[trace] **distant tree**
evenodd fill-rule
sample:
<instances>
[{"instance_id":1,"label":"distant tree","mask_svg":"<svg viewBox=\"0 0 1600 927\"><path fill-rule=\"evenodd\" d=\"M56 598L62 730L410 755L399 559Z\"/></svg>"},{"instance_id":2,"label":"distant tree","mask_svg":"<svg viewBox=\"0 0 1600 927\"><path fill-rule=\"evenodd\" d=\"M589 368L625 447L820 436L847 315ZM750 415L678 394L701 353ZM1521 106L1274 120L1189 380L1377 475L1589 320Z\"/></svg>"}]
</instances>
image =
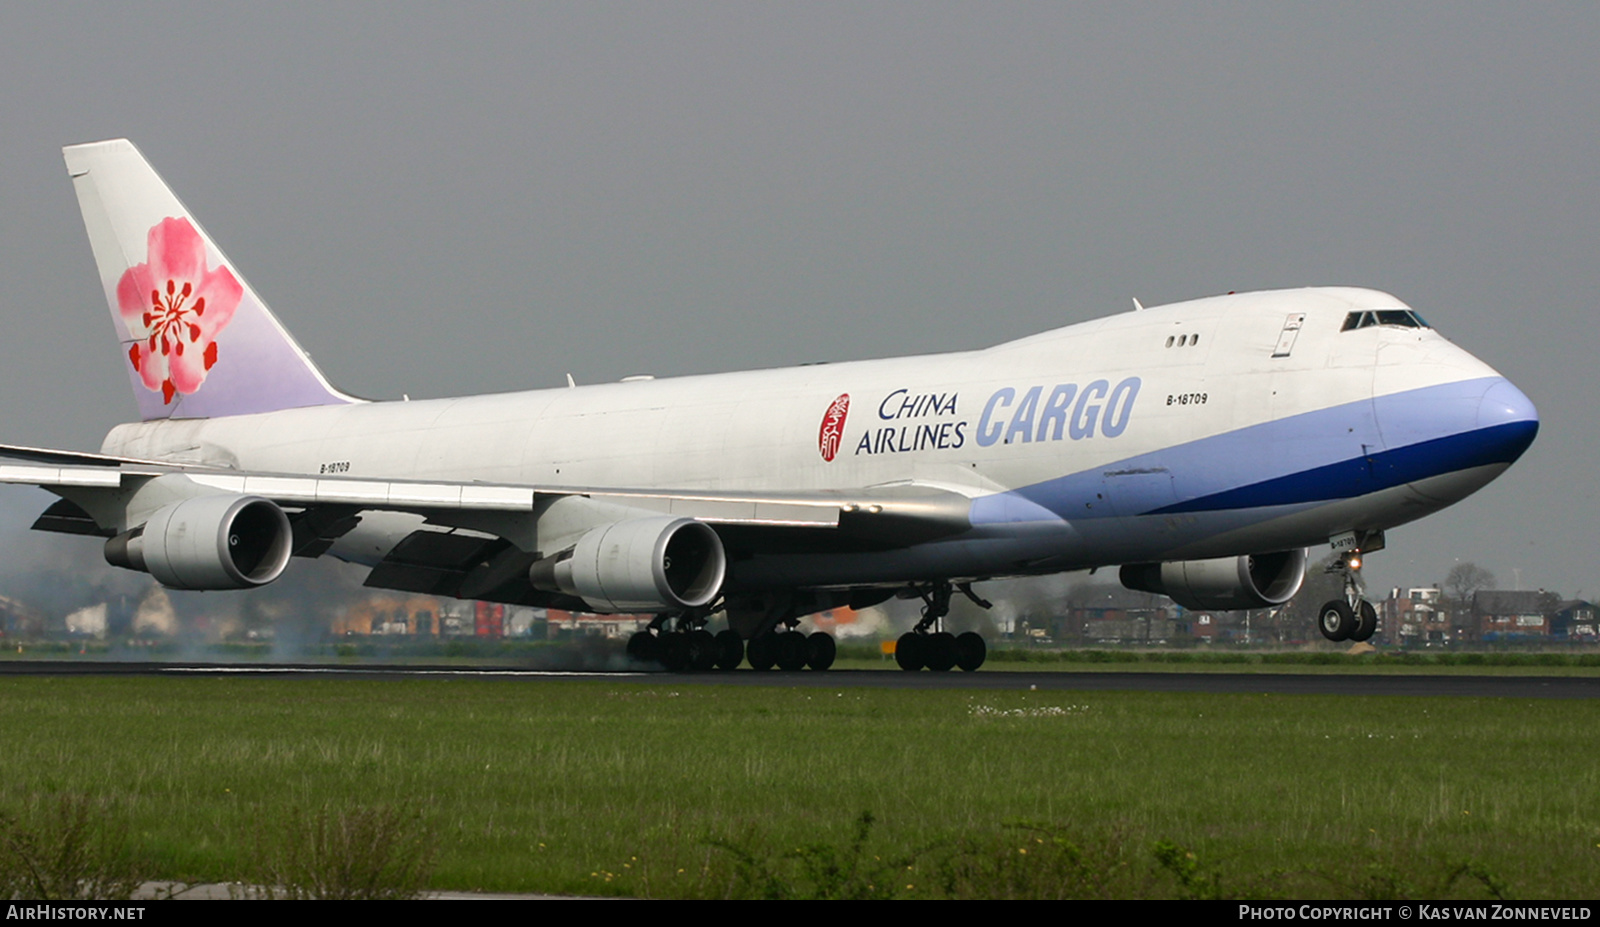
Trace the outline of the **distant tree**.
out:
<instances>
[{"instance_id":1,"label":"distant tree","mask_svg":"<svg viewBox=\"0 0 1600 927\"><path fill-rule=\"evenodd\" d=\"M1470 607L1473 596L1480 591L1493 588L1496 582L1494 573L1472 562L1462 562L1453 567L1447 575L1444 585L1444 590L1455 609L1464 611Z\"/></svg>"}]
</instances>

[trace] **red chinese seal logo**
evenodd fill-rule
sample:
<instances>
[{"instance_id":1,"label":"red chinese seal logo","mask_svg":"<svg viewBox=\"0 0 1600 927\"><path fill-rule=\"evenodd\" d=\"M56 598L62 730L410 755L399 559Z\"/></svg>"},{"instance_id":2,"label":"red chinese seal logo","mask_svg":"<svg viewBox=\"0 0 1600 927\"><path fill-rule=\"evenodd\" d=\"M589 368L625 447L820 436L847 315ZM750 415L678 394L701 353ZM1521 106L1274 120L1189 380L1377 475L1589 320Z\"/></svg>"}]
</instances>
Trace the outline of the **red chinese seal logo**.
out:
<instances>
[{"instance_id":1,"label":"red chinese seal logo","mask_svg":"<svg viewBox=\"0 0 1600 927\"><path fill-rule=\"evenodd\" d=\"M835 459L841 445L849 404L849 397L847 393L839 396L829 407L822 418L819 434L819 451L825 461L830 462Z\"/></svg>"}]
</instances>

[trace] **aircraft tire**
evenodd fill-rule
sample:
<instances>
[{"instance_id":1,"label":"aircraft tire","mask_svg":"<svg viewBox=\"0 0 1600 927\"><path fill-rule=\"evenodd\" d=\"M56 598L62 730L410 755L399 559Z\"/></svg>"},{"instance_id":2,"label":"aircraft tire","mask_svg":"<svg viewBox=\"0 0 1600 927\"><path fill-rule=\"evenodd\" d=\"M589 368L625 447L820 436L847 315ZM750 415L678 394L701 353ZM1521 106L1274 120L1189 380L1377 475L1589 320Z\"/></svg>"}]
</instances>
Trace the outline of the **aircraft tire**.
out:
<instances>
[{"instance_id":1,"label":"aircraft tire","mask_svg":"<svg viewBox=\"0 0 1600 927\"><path fill-rule=\"evenodd\" d=\"M780 670L791 672L804 669L809 655L809 648L805 635L791 631L778 636L777 645L777 664Z\"/></svg>"},{"instance_id":2,"label":"aircraft tire","mask_svg":"<svg viewBox=\"0 0 1600 927\"><path fill-rule=\"evenodd\" d=\"M913 632L907 632L898 639L895 654L896 661L902 670L915 672L923 668L925 659L925 643L923 637Z\"/></svg>"},{"instance_id":3,"label":"aircraft tire","mask_svg":"<svg viewBox=\"0 0 1600 927\"><path fill-rule=\"evenodd\" d=\"M648 631L641 630L630 636L627 646L627 653L631 660L641 663L654 663L660 660L660 647L657 638Z\"/></svg>"},{"instance_id":4,"label":"aircraft tire","mask_svg":"<svg viewBox=\"0 0 1600 927\"><path fill-rule=\"evenodd\" d=\"M970 631L956 636L955 640L956 656L956 665L964 671L969 672L975 671L986 661L986 644L982 636Z\"/></svg>"},{"instance_id":5,"label":"aircraft tire","mask_svg":"<svg viewBox=\"0 0 1600 927\"><path fill-rule=\"evenodd\" d=\"M955 636L947 632L940 631L928 636L925 651L925 660L928 670L936 672L947 672L954 668L958 659Z\"/></svg>"},{"instance_id":6,"label":"aircraft tire","mask_svg":"<svg viewBox=\"0 0 1600 927\"><path fill-rule=\"evenodd\" d=\"M703 629L697 629L689 634L690 652L689 668L697 672L706 672L716 668L719 653L717 643L713 635Z\"/></svg>"},{"instance_id":7,"label":"aircraft tire","mask_svg":"<svg viewBox=\"0 0 1600 927\"><path fill-rule=\"evenodd\" d=\"M745 659L745 644L738 632L728 629L720 632L715 636L716 652L716 668L724 670L735 670Z\"/></svg>"},{"instance_id":8,"label":"aircraft tire","mask_svg":"<svg viewBox=\"0 0 1600 927\"><path fill-rule=\"evenodd\" d=\"M749 641L746 650L746 658L752 669L762 671L771 670L777 661L777 635L769 633L756 636Z\"/></svg>"},{"instance_id":9,"label":"aircraft tire","mask_svg":"<svg viewBox=\"0 0 1600 927\"><path fill-rule=\"evenodd\" d=\"M1369 601L1362 600L1355 615L1355 626L1350 636L1351 641L1364 642L1370 639L1376 631L1377 619L1375 608Z\"/></svg>"},{"instance_id":10,"label":"aircraft tire","mask_svg":"<svg viewBox=\"0 0 1600 927\"><path fill-rule=\"evenodd\" d=\"M807 647L808 653L807 664L813 671L824 671L830 669L836 658L836 645L832 636L824 632L816 632L807 637Z\"/></svg>"},{"instance_id":11,"label":"aircraft tire","mask_svg":"<svg viewBox=\"0 0 1600 927\"><path fill-rule=\"evenodd\" d=\"M1323 605L1319 612L1318 623L1319 629L1326 639L1337 642L1348 640L1355 629L1357 619L1348 604L1342 600L1331 600Z\"/></svg>"},{"instance_id":12,"label":"aircraft tire","mask_svg":"<svg viewBox=\"0 0 1600 927\"><path fill-rule=\"evenodd\" d=\"M692 656L690 636L682 633L665 633L659 639L661 650L660 661L668 671L679 672L690 668Z\"/></svg>"}]
</instances>

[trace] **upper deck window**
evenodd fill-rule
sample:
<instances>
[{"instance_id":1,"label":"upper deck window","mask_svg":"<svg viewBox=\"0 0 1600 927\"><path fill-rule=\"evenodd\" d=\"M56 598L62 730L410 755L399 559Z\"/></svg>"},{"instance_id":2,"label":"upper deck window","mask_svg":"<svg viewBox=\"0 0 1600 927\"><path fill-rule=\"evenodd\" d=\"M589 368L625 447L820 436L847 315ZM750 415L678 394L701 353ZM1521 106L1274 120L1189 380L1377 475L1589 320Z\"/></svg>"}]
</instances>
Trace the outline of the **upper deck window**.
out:
<instances>
[{"instance_id":1,"label":"upper deck window","mask_svg":"<svg viewBox=\"0 0 1600 927\"><path fill-rule=\"evenodd\" d=\"M1340 331L1347 331L1377 325L1382 325L1406 328L1430 328L1420 315L1411 310L1378 310L1376 311L1352 311L1347 316Z\"/></svg>"}]
</instances>

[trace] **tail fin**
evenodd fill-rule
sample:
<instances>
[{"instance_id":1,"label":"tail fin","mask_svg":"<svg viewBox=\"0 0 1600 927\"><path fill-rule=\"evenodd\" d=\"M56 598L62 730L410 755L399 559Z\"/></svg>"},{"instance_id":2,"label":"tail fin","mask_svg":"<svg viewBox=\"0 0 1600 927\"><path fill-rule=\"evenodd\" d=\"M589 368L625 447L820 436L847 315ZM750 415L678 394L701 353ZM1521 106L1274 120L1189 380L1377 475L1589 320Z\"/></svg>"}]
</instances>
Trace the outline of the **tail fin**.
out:
<instances>
[{"instance_id":1,"label":"tail fin","mask_svg":"<svg viewBox=\"0 0 1600 927\"><path fill-rule=\"evenodd\" d=\"M131 143L118 139L63 148L142 419L207 418L358 401L332 388L310 359Z\"/></svg>"}]
</instances>

